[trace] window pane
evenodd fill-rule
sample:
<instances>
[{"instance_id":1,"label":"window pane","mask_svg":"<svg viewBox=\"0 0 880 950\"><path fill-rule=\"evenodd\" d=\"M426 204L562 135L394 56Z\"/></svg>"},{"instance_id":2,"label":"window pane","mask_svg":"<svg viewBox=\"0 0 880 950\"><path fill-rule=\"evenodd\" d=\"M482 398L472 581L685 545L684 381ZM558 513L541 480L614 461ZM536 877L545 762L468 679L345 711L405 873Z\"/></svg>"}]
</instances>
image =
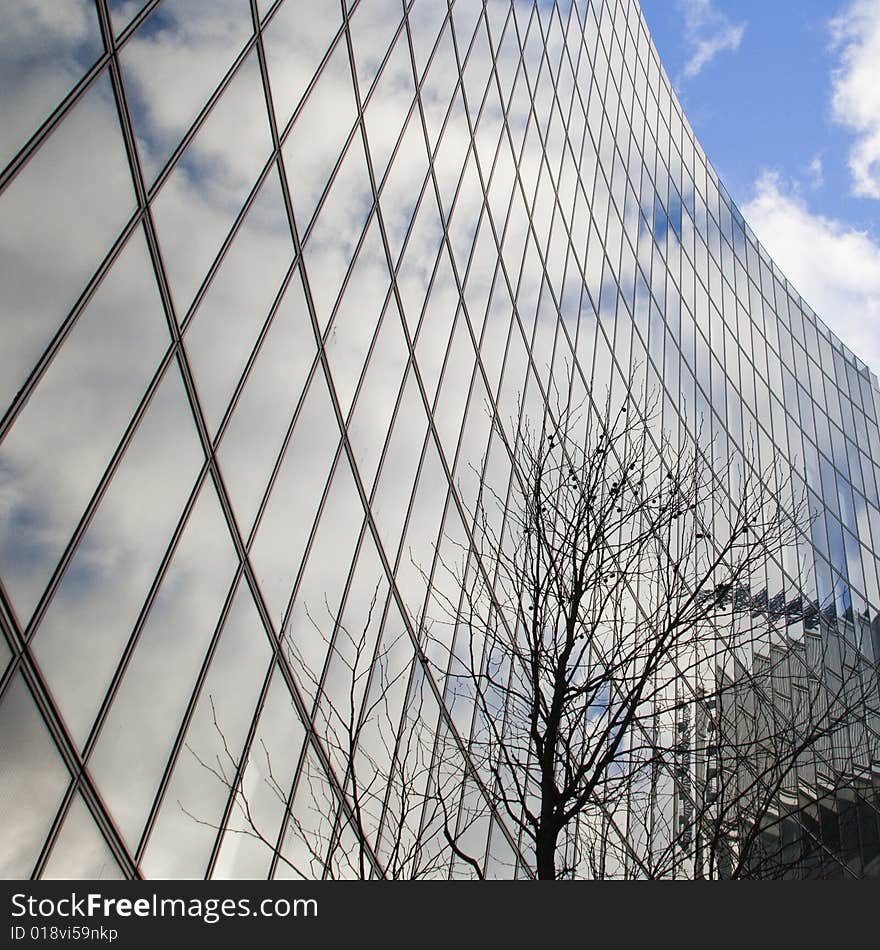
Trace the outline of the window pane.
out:
<instances>
[{"instance_id":1,"label":"window pane","mask_svg":"<svg viewBox=\"0 0 880 950\"><path fill-rule=\"evenodd\" d=\"M0 527L0 567L22 624L26 622L105 469L170 340L142 233L137 231L77 323L0 448L0 489L10 500Z\"/></svg>"},{"instance_id":2,"label":"window pane","mask_svg":"<svg viewBox=\"0 0 880 950\"><path fill-rule=\"evenodd\" d=\"M0 40L0 126L4 130L0 145L0 168L4 167L103 51L94 6L84 0L68 0L62 6L52 0L32 0L27 3L8 4L4 10L4 21Z\"/></svg>"},{"instance_id":3,"label":"window pane","mask_svg":"<svg viewBox=\"0 0 880 950\"><path fill-rule=\"evenodd\" d=\"M88 766L130 847L135 847L194 685L207 646L213 633L236 566L235 553L211 483L205 482L140 636Z\"/></svg>"},{"instance_id":4,"label":"window pane","mask_svg":"<svg viewBox=\"0 0 880 950\"><path fill-rule=\"evenodd\" d=\"M52 601L31 646L71 732L79 743L84 741L172 535L203 458L177 368L172 366L157 392Z\"/></svg>"},{"instance_id":5,"label":"window pane","mask_svg":"<svg viewBox=\"0 0 880 950\"><path fill-rule=\"evenodd\" d=\"M123 875L109 847L81 798L78 794L71 804L42 875L43 880L111 880L122 879Z\"/></svg>"},{"instance_id":6,"label":"window pane","mask_svg":"<svg viewBox=\"0 0 880 950\"><path fill-rule=\"evenodd\" d=\"M293 247L277 174L273 169L255 200L186 332L186 347L209 430L215 432L254 346L293 257Z\"/></svg>"},{"instance_id":7,"label":"window pane","mask_svg":"<svg viewBox=\"0 0 880 950\"><path fill-rule=\"evenodd\" d=\"M4 286L0 317L4 343L0 351L0 403L4 408L21 385L133 212L134 193L109 81L104 75L59 125L0 198L0 285Z\"/></svg>"},{"instance_id":8,"label":"window pane","mask_svg":"<svg viewBox=\"0 0 880 950\"><path fill-rule=\"evenodd\" d=\"M5 765L0 771L0 860L0 878L29 878L68 784L69 776L40 716L21 675L17 674L0 701L0 759Z\"/></svg>"},{"instance_id":9,"label":"window pane","mask_svg":"<svg viewBox=\"0 0 880 950\"><path fill-rule=\"evenodd\" d=\"M149 877L172 878L203 877L210 852L216 838L238 766L242 748L266 674L269 652L268 641L246 583L241 582L215 651L183 748L180 753L143 861L143 866Z\"/></svg>"},{"instance_id":10,"label":"window pane","mask_svg":"<svg viewBox=\"0 0 880 950\"><path fill-rule=\"evenodd\" d=\"M314 338L300 277L298 271L292 277L224 434L218 452L224 478L240 527L245 535L249 535L258 506L263 496L315 356Z\"/></svg>"},{"instance_id":11,"label":"window pane","mask_svg":"<svg viewBox=\"0 0 880 950\"><path fill-rule=\"evenodd\" d=\"M240 69L153 202L153 213L178 317L182 319L269 156L271 145L267 115L256 55L252 52Z\"/></svg>"},{"instance_id":12,"label":"window pane","mask_svg":"<svg viewBox=\"0 0 880 950\"><path fill-rule=\"evenodd\" d=\"M164 0L122 50L121 60L127 86L136 94L130 97L135 131L147 183L151 183L219 83L252 31L251 16L247 0Z\"/></svg>"}]
</instances>

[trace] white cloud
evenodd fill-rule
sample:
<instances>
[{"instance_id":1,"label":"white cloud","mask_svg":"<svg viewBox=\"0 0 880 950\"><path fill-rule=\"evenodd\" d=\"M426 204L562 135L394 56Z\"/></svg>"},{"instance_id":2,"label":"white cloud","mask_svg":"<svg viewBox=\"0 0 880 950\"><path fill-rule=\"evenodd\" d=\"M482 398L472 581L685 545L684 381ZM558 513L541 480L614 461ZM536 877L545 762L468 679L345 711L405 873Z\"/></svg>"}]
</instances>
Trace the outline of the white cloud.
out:
<instances>
[{"instance_id":1,"label":"white cloud","mask_svg":"<svg viewBox=\"0 0 880 950\"><path fill-rule=\"evenodd\" d=\"M821 155L815 155L807 167L807 174L810 187L814 189L821 189L824 185L824 165Z\"/></svg>"},{"instance_id":2,"label":"white cloud","mask_svg":"<svg viewBox=\"0 0 880 950\"><path fill-rule=\"evenodd\" d=\"M844 222L812 213L799 195L786 186L777 173L766 172L757 180L752 199L741 208L743 214L772 257L804 298L834 333L876 373L880 371L880 244L868 234L854 229Z\"/></svg>"},{"instance_id":3,"label":"white cloud","mask_svg":"<svg viewBox=\"0 0 880 950\"><path fill-rule=\"evenodd\" d=\"M850 151L849 165L853 180L853 193L861 197L880 198L880 86L877 82L877 63L880 56L880 0L856 0L831 21L830 28L835 48L839 50L841 65L832 74L832 107L835 120L856 132L856 140Z\"/></svg>"},{"instance_id":4,"label":"white cloud","mask_svg":"<svg viewBox=\"0 0 880 950\"><path fill-rule=\"evenodd\" d=\"M713 5L712 0L676 0L684 18L684 34L686 45L689 51L689 58L684 67L684 77L689 79L694 77L720 53L726 51L734 52L740 47L747 23L734 23Z\"/></svg>"}]
</instances>

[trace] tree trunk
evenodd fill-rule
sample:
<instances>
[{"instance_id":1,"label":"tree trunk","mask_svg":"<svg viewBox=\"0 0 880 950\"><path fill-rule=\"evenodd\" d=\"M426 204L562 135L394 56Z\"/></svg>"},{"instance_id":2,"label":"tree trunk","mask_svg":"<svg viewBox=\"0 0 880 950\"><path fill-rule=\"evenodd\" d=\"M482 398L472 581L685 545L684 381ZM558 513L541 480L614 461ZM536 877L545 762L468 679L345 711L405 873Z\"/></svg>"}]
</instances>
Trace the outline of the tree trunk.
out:
<instances>
[{"instance_id":1,"label":"tree trunk","mask_svg":"<svg viewBox=\"0 0 880 950\"><path fill-rule=\"evenodd\" d=\"M539 880L556 880L555 858L558 834L556 830L542 830L538 832L536 840L536 854L537 876Z\"/></svg>"}]
</instances>

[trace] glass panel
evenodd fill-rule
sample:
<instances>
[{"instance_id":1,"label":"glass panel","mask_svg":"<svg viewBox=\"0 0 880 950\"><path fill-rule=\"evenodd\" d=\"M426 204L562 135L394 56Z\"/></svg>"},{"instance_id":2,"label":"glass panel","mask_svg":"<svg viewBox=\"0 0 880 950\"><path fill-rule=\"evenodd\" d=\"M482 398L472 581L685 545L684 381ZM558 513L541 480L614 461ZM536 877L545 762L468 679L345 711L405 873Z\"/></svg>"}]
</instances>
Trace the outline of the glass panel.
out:
<instances>
[{"instance_id":1,"label":"glass panel","mask_svg":"<svg viewBox=\"0 0 880 950\"><path fill-rule=\"evenodd\" d=\"M323 374L319 372L313 379L299 416L251 550L251 558L272 622L279 625L283 619L340 438Z\"/></svg>"},{"instance_id":2,"label":"glass panel","mask_svg":"<svg viewBox=\"0 0 880 950\"><path fill-rule=\"evenodd\" d=\"M4 408L21 385L134 210L134 193L109 81L105 76L97 81L0 197L0 284L4 288L0 323L4 344L0 351L0 403Z\"/></svg>"},{"instance_id":3,"label":"glass panel","mask_svg":"<svg viewBox=\"0 0 880 950\"><path fill-rule=\"evenodd\" d=\"M333 321L325 347L330 371L343 416L347 416L384 308L390 285L390 277L378 225L378 218L374 216L357 256ZM399 319L396 313L389 310L390 319Z\"/></svg>"},{"instance_id":4,"label":"glass panel","mask_svg":"<svg viewBox=\"0 0 880 950\"><path fill-rule=\"evenodd\" d=\"M122 253L26 405L0 449L0 491L6 498L5 517L0 524L0 569L22 624L26 624L32 611L147 386L162 353L170 341L143 235L138 231Z\"/></svg>"},{"instance_id":5,"label":"glass panel","mask_svg":"<svg viewBox=\"0 0 880 950\"><path fill-rule=\"evenodd\" d=\"M252 52L240 69L153 202L153 212L171 290L175 300L178 318L182 319L206 273L270 154L271 142L262 85L256 55Z\"/></svg>"},{"instance_id":6,"label":"glass panel","mask_svg":"<svg viewBox=\"0 0 880 950\"><path fill-rule=\"evenodd\" d=\"M428 171L428 160L420 120L417 112L410 117L397 154L384 182L380 198L384 224L392 261L397 261ZM371 144L373 140L368 127ZM425 200L431 200L430 195Z\"/></svg>"},{"instance_id":7,"label":"glass panel","mask_svg":"<svg viewBox=\"0 0 880 950\"><path fill-rule=\"evenodd\" d=\"M338 806L336 797L324 771L313 751L309 749L306 755L285 829L276 878L297 880L308 879L321 879Z\"/></svg>"},{"instance_id":8,"label":"glass panel","mask_svg":"<svg viewBox=\"0 0 880 950\"><path fill-rule=\"evenodd\" d=\"M443 228L432 187L426 185L403 253L403 259L398 269L397 284L406 321L411 336L415 334L424 309L429 288L443 237Z\"/></svg>"},{"instance_id":9,"label":"glass panel","mask_svg":"<svg viewBox=\"0 0 880 950\"><path fill-rule=\"evenodd\" d=\"M441 445L450 461L455 457L463 416L469 393L474 367L475 357L473 345L464 315L463 310L459 316L455 332L448 352L441 388L437 398L437 406L435 412L435 422Z\"/></svg>"},{"instance_id":10,"label":"glass panel","mask_svg":"<svg viewBox=\"0 0 880 950\"><path fill-rule=\"evenodd\" d=\"M22 677L18 673L0 700L0 759L4 764L0 774L0 878L29 878L61 801L61 797L69 782L69 776L53 744Z\"/></svg>"},{"instance_id":11,"label":"glass panel","mask_svg":"<svg viewBox=\"0 0 880 950\"><path fill-rule=\"evenodd\" d=\"M283 149L284 160L290 184L294 208L300 229L304 232L313 215L319 199L338 160L356 119L356 111L346 44L339 43L324 68L296 121ZM333 116L332 123L327 121L328 114Z\"/></svg>"},{"instance_id":12,"label":"glass panel","mask_svg":"<svg viewBox=\"0 0 880 950\"><path fill-rule=\"evenodd\" d=\"M145 0L108 0L108 6L115 34L118 36L129 24L136 14L139 13L145 4Z\"/></svg>"},{"instance_id":13,"label":"glass panel","mask_svg":"<svg viewBox=\"0 0 880 950\"><path fill-rule=\"evenodd\" d=\"M314 701L316 680L321 675L334 626L338 621L343 592L354 557L355 549L364 519L363 509L348 462L344 456L339 459L311 546L297 593L284 634L286 653L295 658L291 665L299 686L307 698Z\"/></svg>"},{"instance_id":14,"label":"glass panel","mask_svg":"<svg viewBox=\"0 0 880 950\"><path fill-rule=\"evenodd\" d=\"M470 136L463 100L459 91L456 95L443 131L440 143L435 145L434 171L444 214L448 219L453 207L453 202L469 152Z\"/></svg>"},{"instance_id":15,"label":"glass panel","mask_svg":"<svg viewBox=\"0 0 880 950\"><path fill-rule=\"evenodd\" d=\"M239 803L234 807L214 871L214 878L265 878L277 840L304 738L304 730L282 675L276 667L259 720L241 787Z\"/></svg>"},{"instance_id":16,"label":"glass panel","mask_svg":"<svg viewBox=\"0 0 880 950\"><path fill-rule=\"evenodd\" d=\"M335 3L323 3L312 5L307 16L303 16L301 4L289 1L282 5L270 22L264 33L264 42L276 116L280 131L284 129L341 25L339 4ZM270 4L264 1L264 8Z\"/></svg>"},{"instance_id":17,"label":"glass panel","mask_svg":"<svg viewBox=\"0 0 880 950\"><path fill-rule=\"evenodd\" d=\"M352 143L305 245L304 254L308 278L316 315L320 329L324 331L372 207L372 193L364 156L362 139L358 134Z\"/></svg>"},{"instance_id":18,"label":"glass panel","mask_svg":"<svg viewBox=\"0 0 880 950\"><path fill-rule=\"evenodd\" d=\"M0 143L0 168L4 167L102 52L100 33L94 7L86 0L69 0L61 6L53 0L31 0L27 3L8 4L4 12L3 28L0 38L0 125L4 130Z\"/></svg>"},{"instance_id":19,"label":"glass panel","mask_svg":"<svg viewBox=\"0 0 880 950\"><path fill-rule=\"evenodd\" d=\"M414 494L413 506L402 545L395 580L404 604L410 615L418 620L421 616L424 604L427 581L434 559L449 484L441 463L434 439L430 438Z\"/></svg>"},{"instance_id":20,"label":"glass panel","mask_svg":"<svg viewBox=\"0 0 880 950\"><path fill-rule=\"evenodd\" d=\"M43 880L116 880L124 877L108 845L79 795L71 803L42 876Z\"/></svg>"},{"instance_id":21,"label":"glass panel","mask_svg":"<svg viewBox=\"0 0 880 950\"><path fill-rule=\"evenodd\" d=\"M412 42L417 74L420 78L426 66L432 50L437 40L438 35L447 15L447 11L444 5L429 3L416 3L411 5L408 17L412 38Z\"/></svg>"},{"instance_id":22,"label":"glass panel","mask_svg":"<svg viewBox=\"0 0 880 950\"><path fill-rule=\"evenodd\" d=\"M149 614L89 762L89 768L129 847L135 847L199 670L207 646L213 633L237 560L212 484L205 482Z\"/></svg>"},{"instance_id":23,"label":"glass panel","mask_svg":"<svg viewBox=\"0 0 880 950\"><path fill-rule=\"evenodd\" d=\"M365 111L365 122L376 181L381 182L393 150L401 133L414 97L414 90L409 48L404 31L399 37L375 87ZM365 85L361 84L360 89L362 100L366 97ZM395 1L396 15L399 21L400 10ZM361 4L356 19L361 16Z\"/></svg>"},{"instance_id":24,"label":"glass panel","mask_svg":"<svg viewBox=\"0 0 880 950\"><path fill-rule=\"evenodd\" d=\"M178 878L203 877L235 777L245 739L265 677L269 655L269 644L246 583L241 582L216 649L180 754L142 863L145 873L152 878Z\"/></svg>"},{"instance_id":25,"label":"glass panel","mask_svg":"<svg viewBox=\"0 0 880 950\"><path fill-rule=\"evenodd\" d=\"M366 98L378 70L392 41L403 12L401 5L397 0L361 0L350 20L350 28L359 89L362 102ZM405 49L410 82L412 74L408 62L408 48L405 31L402 31L403 45Z\"/></svg>"},{"instance_id":26,"label":"glass panel","mask_svg":"<svg viewBox=\"0 0 880 950\"><path fill-rule=\"evenodd\" d=\"M388 557L393 562L398 548L405 515L413 489L414 480L420 460L426 434L427 418L414 373L410 372L407 377L384 462L378 481L371 507L373 516Z\"/></svg>"},{"instance_id":27,"label":"glass panel","mask_svg":"<svg viewBox=\"0 0 880 950\"><path fill-rule=\"evenodd\" d=\"M426 76L423 81L420 96L424 112L429 141L432 153L436 151L438 139L446 116L452 102L458 71L450 28L446 26L443 31ZM424 68L424 63L420 63L420 68ZM414 46L417 45L414 33Z\"/></svg>"},{"instance_id":28,"label":"glass panel","mask_svg":"<svg viewBox=\"0 0 880 950\"><path fill-rule=\"evenodd\" d=\"M418 328L418 333L415 343L415 353L429 404L433 404L445 355L448 348L459 303L459 295L447 252L441 252L441 257L433 282L425 311Z\"/></svg>"},{"instance_id":29,"label":"glass panel","mask_svg":"<svg viewBox=\"0 0 880 950\"><path fill-rule=\"evenodd\" d=\"M314 338L300 277L298 272L293 276L271 325L222 439L218 453L226 485L240 526L247 537L255 516L315 355Z\"/></svg>"},{"instance_id":30,"label":"glass panel","mask_svg":"<svg viewBox=\"0 0 880 950\"><path fill-rule=\"evenodd\" d=\"M120 55L145 177L149 185L193 122L252 32L251 14L247 0L165 0L124 47ZM243 133L248 123L247 113L241 113L239 133Z\"/></svg>"},{"instance_id":31,"label":"glass panel","mask_svg":"<svg viewBox=\"0 0 880 950\"><path fill-rule=\"evenodd\" d=\"M84 741L170 539L203 458L179 375L173 365L157 392L54 597L31 646L75 741Z\"/></svg>"},{"instance_id":32,"label":"glass panel","mask_svg":"<svg viewBox=\"0 0 880 950\"><path fill-rule=\"evenodd\" d=\"M256 198L186 332L186 348L209 431L215 432L266 319L293 257L293 246L277 173L273 169Z\"/></svg>"},{"instance_id":33,"label":"glass panel","mask_svg":"<svg viewBox=\"0 0 880 950\"><path fill-rule=\"evenodd\" d=\"M389 304L375 342L348 429L349 441L367 494L371 490L380 456L388 435L393 413L407 364L407 353L398 310L392 298Z\"/></svg>"},{"instance_id":34,"label":"glass panel","mask_svg":"<svg viewBox=\"0 0 880 950\"><path fill-rule=\"evenodd\" d=\"M371 679L378 680L379 673L371 673L388 592L387 580L374 544L369 537L365 537L339 625L335 626L328 615L323 623L320 616L315 616L317 629L313 634L326 649L332 637L332 650L327 661L319 704L314 715L315 728L337 775L344 776L353 750L352 735L357 726L364 695ZM291 665L295 667L299 644L292 644ZM375 789L373 794L382 795L381 789ZM358 783L357 788L365 791L366 787ZM383 718L382 726L389 725ZM363 778L368 781L366 771Z\"/></svg>"},{"instance_id":35,"label":"glass panel","mask_svg":"<svg viewBox=\"0 0 880 950\"><path fill-rule=\"evenodd\" d=\"M473 511L481 485L483 463L487 453L491 425L490 402L481 377L477 375L474 380L473 387L463 421L460 447L454 477L454 481L460 497L467 510Z\"/></svg>"}]
</instances>

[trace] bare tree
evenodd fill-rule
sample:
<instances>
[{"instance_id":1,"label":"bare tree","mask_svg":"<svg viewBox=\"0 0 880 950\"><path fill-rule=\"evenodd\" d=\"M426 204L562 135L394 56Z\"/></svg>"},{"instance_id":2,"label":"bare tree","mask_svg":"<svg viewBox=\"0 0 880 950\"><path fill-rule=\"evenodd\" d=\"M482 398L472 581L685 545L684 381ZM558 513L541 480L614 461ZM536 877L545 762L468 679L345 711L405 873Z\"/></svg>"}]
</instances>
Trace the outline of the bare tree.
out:
<instances>
[{"instance_id":1,"label":"bare tree","mask_svg":"<svg viewBox=\"0 0 880 950\"><path fill-rule=\"evenodd\" d=\"M794 671L799 652L788 628L803 621L804 610L789 610L782 625L759 606L767 565L794 547L808 523L806 508L775 461L759 469L756 451L733 459L699 437L688 447L673 443L644 399L612 405L610 397L603 408L569 406L562 398L537 428L526 419L512 441L496 428L508 451L513 475L506 497L484 483L473 516L475 542L464 548L462 562L445 566L455 576L454 595L441 597L432 636L448 646L437 676L446 678L448 695L471 711L469 753L496 809L502 812L533 854L538 878L605 877L743 876L762 873L771 817L777 815L792 777L824 743L838 738L868 701L876 702L876 670L867 671L862 656L858 682L873 684L854 693L852 671L832 683L822 662L817 669ZM451 638L435 632L448 623ZM746 714L746 693L755 712Z\"/></svg>"},{"instance_id":2,"label":"bare tree","mask_svg":"<svg viewBox=\"0 0 880 950\"><path fill-rule=\"evenodd\" d=\"M440 559L453 583L433 584L434 609L412 623L418 643L374 632L375 593L361 630L354 635L327 607L327 622L285 636L284 654L312 703L309 720L318 756L306 755L293 790L276 780L268 750L262 749L264 781L283 806L285 835L262 830L246 782L250 759L239 765L230 753L204 765L226 786L239 821L223 830L259 839L297 876L407 879L448 875L453 864L482 879L489 821L510 837L511 876L529 852L537 878L793 877L833 862L856 873L843 848L830 848L815 818L825 800L853 798L874 817L878 798L866 771L878 758L878 678L852 627L802 591L770 594L772 563L798 563L798 544L810 523L806 507L779 463L757 464L758 451L731 456L720 442L670 438L648 399L629 396L623 403L573 406L561 398L536 427L526 416L510 438L496 425L512 474L505 493L493 488L483 474L460 563ZM309 636L331 660L316 670L301 648Z\"/></svg>"},{"instance_id":3,"label":"bare tree","mask_svg":"<svg viewBox=\"0 0 880 950\"><path fill-rule=\"evenodd\" d=\"M272 754L263 741L241 761L232 753L211 699L214 727L222 751L209 761L190 748L202 767L227 789L232 804L222 825L207 821L180 805L192 819L224 833L245 835L262 843L288 871L303 879L339 878L404 880L445 876L454 855L478 877L484 876L480 863L461 850L457 842L464 830L451 819L469 771L450 733L438 727L437 711L430 713L431 690L405 633L377 643L373 620L380 585L376 586L362 628L354 634L327 606L327 624L319 623L307 612L310 629L285 635L282 650L305 695L313 698L312 731L322 757L306 752L293 790L277 777ZM248 777L256 769L260 793L268 790L282 806L284 828L280 837L275 825L267 826L254 802L253 782ZM319 671L308 658L317 654L330 658ZM310 637L308 654L302 645Z\"/></svg>"}]
</instances>

